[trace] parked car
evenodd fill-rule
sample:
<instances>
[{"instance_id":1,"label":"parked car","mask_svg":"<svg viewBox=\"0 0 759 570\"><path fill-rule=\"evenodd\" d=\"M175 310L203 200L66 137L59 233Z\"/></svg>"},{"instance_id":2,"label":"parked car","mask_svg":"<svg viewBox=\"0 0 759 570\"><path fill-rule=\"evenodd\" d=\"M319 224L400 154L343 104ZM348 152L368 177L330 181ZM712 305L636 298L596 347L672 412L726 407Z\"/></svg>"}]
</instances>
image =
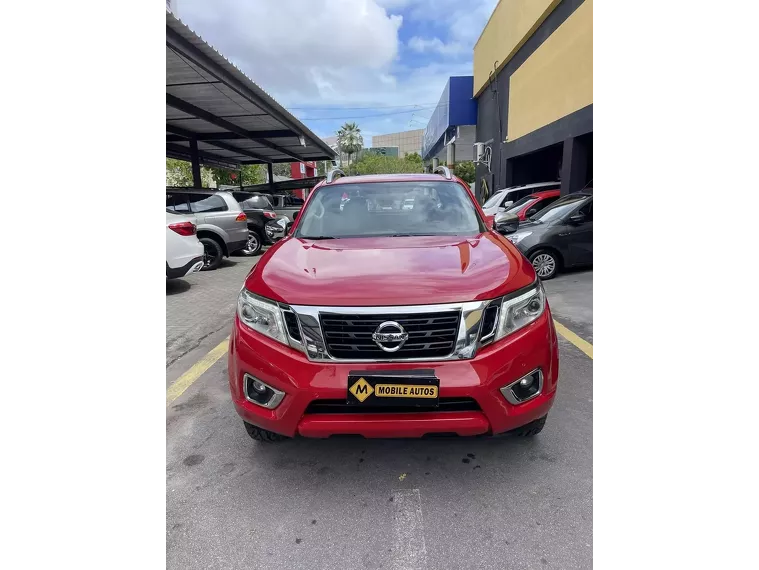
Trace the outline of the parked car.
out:
<instances>
[{"instance_id":1,"label":"parked car","mask_svg":"<svg viewBox=\"0 0 759 570\"><path fill-rule=\"evenodd\" d=\"M502 233L507 234L507 238L519 248L532 264L538 276L544 280L553 278L560 270L572 267L593 265L593 201L592 192L588 190L564 196L539 212L522 225L513 214L501 214L496 217L496 226L502 228Z\"/></svg>"},{"instance_id":2,"label":"parked car","mask_svg":"<svg viewBox=\"0 0 759 570\"><path fill-rule=\"evenodd\" d=\"M510 241L494 231L466 184L445 170L445 175L415 174L344 177L316 185L287 237L266 251L246 279L238 298L238 307L230 339L228 368L231 397L250 437L267 443L298 435L319 438L337 434L357 434L366 437L420 437L428 434L455 433L461 436L510 432L529 437L541 432L556 394L558 375L558 342L546 296L534 270ZM345 189L360 190L340 209ZM412 211L401 207L409 196L416 196ZM390 209L368 209L371 202L387 205ZM426 194L413 193L423 187Z\"/></svg>"},{"instance_id":3,"label":"parked car","mask_svg":"<svg viewBox=\"0 0 759 570\"><path fill-rule=\"evenodd\" d=\"M486 215L493 216L498 213L503 212L520 199L535 192L546 190L556 190L560 189L560 182L544 182L510 187L505 189L498 190L484 203L483 208Z\"/></svg>"},{"instance_id":4,"label":"parked car","mask_svg":"<svg viewBox=\"0 0 759 570\"><path fill-rule=\"evenodd\" d=\"M521 221L523 221L530 217L560 198L560 190L548 190L550 191L535 192L513 203L509 208L504 211L508 213L516 214Z\"/></svg>"},{"instance_id":5,"label":"parked car","mask_svg":"<svg viewBox=\"0 0 759 570\"><path fill-rule=\"evenodd\" d=\"M183 215L167 211L166 216L166 279L174 279L183 277L200 270L204 263L204 248L197 236L196 217Z\"/></svg>"},{"instance_id":6,"label":"parked car","mask_svg":"<svg viewBox=\"0 0 759 570\"><path fill-rule=\"evenodd\" d=\"M268 198L272 205L275 212L279 215L285 216L289 222L293 221L293 215L302 208L304 201L300 198L290 195L279 195L263 194Z\"/></svg>"},{"instance_id":7,"label":"parked car","mask_svg":"<svg viewBox=\"0 0 759 570\"><path fill-rule=\"evenodd\" d=\"M247 255L254 255L258 254L263 246L273 244L275 240L273 238L274 233L271 228L267 232L267 223L281 219L288 220L283 216L276 214L271 203L264 194L256 193L233 192L233 196L237 199L241 207L247 216L249 235L247 244L243 251Z\"/></svg>"},{"instance_id":8,"label":"parked car","mask_svg":"<svg viewBox=\"0 0 759 570\"><path fill-rule=\"evenodd\" d=\"M197 221L197 236L205 250L205 262L202 270L212 270L218 267L223 257L227 256L246 247L248 239L247 217L236 200L230 192L198 189L177 189L167 188L167 196L166 209L173 212L195 214Z\"/></svg>"},{"instance_id":9,"label":"parked car","mask_svg":"<svg viewBox=\"0 0 759 570\"><path fill-rule=\"evenodd\" d=\"M270 220L266 222L265 229L266 237L269 242L275 243L285 236L287 225L293 222L288 222L287 218L283 216L279 216L277 220Z\"/></svg>"}]
</instances>

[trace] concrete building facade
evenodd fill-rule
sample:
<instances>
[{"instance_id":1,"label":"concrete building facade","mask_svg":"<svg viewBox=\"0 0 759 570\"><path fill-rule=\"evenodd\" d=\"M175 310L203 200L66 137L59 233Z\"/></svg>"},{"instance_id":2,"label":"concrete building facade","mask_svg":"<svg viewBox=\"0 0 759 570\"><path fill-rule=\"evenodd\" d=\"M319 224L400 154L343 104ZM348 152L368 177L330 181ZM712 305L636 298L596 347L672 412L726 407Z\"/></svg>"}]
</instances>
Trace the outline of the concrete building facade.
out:
<instances>
[{"instance_id":1,"label":"concrete building facade","mask_svg":"<svg viewBox=\"0 0 759 570\"><path fill-rule=\"evenodd\" d=\"M408 154L416 152L421 155L422 147L423 143L424 129L412 130L394 133L372 136L371 147L398 147L399 151L399 157L404 157Z\"/></svg>"},{"instance_id":2,"label":"concrete building facade","mask_svg":"<svg viewBox=\"0 0 759 570\"><path fill-rule=\"evenodd\" d=\"M478 112L476 132L477 142L483 143L485 154L475 170L480 201L497 189L519 184L560 180L562 194L577 191L592 184L593 107L593 0L500 0L474 48L474 75L473 94L477 101Z\"/></svg>"}]
</instances>

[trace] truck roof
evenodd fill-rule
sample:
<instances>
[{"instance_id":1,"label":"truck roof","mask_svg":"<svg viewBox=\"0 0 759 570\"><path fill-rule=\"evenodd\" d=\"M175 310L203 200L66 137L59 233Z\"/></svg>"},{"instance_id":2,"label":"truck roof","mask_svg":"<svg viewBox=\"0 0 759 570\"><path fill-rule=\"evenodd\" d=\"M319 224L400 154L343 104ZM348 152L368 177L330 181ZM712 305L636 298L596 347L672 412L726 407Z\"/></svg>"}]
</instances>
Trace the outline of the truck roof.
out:
<instances>
[{"instance_id":1,"label":"truck roof","mask_svg":"<svg viewBox=\"0 0 759 570\"><path fill-rule=\"evenodd\" d=\"M367 175L345 176L336 179L328 185L331 186L343 184L366 183L386 182L399 181L422 181L441 182L439 181L449 182L446 178L440 174L422 173L399 173L397 174L379 174ZM456 181L454 177L451 181Z\"/></svg>"}]
</instances>

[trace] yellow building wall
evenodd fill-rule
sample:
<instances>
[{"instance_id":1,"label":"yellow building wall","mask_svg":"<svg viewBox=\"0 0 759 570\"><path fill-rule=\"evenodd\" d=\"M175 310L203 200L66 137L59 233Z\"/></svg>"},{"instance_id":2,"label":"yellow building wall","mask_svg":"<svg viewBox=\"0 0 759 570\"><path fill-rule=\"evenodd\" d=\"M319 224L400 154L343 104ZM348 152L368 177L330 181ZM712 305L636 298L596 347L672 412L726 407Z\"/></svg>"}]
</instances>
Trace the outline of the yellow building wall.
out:
<instances>
[{"instance_id":1,"label":"yellow building wall","mask_svg":"<svg viewBox=\"0 0 759 570\"><path fill-rule=\"evenodd\" d=\"M474 94L475 98L487 85L490 73L494 71L494 62L499 62L495 72L500 71L558 4L561 0L500 0L473 49Z\"/></svg>"},{"instance_id":2,"label":"yellow building wall","mask_svg":"<svg viewBox=\"0 0 759 570\"><path fill-rule=\"evenodd\" d=\"M510 142L593 103L593 0L586 0L569 17L510 77L508 113L508 129L507 138Z\"/></svg>"}]
</instances>

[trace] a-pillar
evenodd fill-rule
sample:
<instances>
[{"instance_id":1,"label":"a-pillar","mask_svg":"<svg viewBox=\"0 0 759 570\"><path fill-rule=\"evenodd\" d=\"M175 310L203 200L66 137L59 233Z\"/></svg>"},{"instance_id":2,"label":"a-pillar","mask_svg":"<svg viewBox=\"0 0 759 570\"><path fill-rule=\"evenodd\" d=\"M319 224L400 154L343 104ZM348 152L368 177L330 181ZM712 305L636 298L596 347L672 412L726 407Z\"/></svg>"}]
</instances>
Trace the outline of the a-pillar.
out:
<instances>
[{"instance_id":1,"label":"a-pillar","mask_svg":"<svg viewBox=\"0 0 759 570\"><path fill-rule=\"evenodd\" d=\"M582 190L586 183L588 164L588 147L586 143L578 137L565 139L563 146L563 153L561 177L561 185L560 192L562 196Z\"/></svg>"}]
</instances>

